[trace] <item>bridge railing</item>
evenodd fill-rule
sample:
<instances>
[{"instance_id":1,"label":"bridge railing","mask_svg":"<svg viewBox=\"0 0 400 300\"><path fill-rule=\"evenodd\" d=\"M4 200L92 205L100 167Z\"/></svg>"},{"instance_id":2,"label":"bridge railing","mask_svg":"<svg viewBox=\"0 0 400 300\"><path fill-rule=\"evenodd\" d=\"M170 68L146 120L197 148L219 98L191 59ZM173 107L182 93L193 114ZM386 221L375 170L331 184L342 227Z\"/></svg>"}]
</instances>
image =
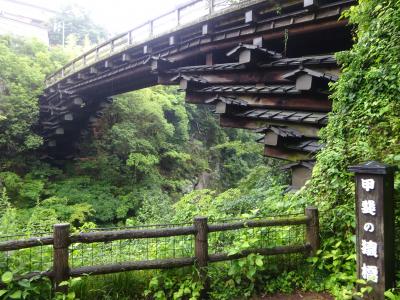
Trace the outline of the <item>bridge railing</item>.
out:
<instances>
[{"instance_id":1,"label":"bridge railing","mask_svg":"<svg viewBox=\"0 0 400 300\"><path fill-rule=\"evenodd\" d=\"M63 67L51 75L46 80L46 86L49 86L70 75L78 71L99 61L109 57L129 48L139 45L144 42L167 33L211 17L217 15L226 10L232 11L263 1L259 0L193 0L171 11L156 18L152 19L141 25L129 31L116 36L109 40L99 45L73 60Z\"/></svg>"},{"instance_id":2,"label":"bridge railing","mask_svg":"<svg viewBox=\"0 0 400 300\"><path fill-rule=\"evenodd\" d=\"M274 216L252 219L223 220L210 222L204 217L194 218L193 223L139 226L141 227L96 229L86 232L71 234L69 224L54 225L53 235L45 235L34 237L26 237L18 235L18 240L9 240L10 234L0 244L0 270L8 269L27 270L28 273L18 278L31 278L35 276L47 276L53 279L56 289L62 291L63 287L57 284L71 277L80 276L84 274L95 275L137 270L164 269L195 265L206 272L206 267L209 263L227 261L242 258L254 253L270 257L279 255L287 260L279 261L279 265L293 266L293 262L297 263L304 258L304 254L314 254L319 246L319 224L318 209L309 207L302 213Z\"/></svg>"}]
</instances>

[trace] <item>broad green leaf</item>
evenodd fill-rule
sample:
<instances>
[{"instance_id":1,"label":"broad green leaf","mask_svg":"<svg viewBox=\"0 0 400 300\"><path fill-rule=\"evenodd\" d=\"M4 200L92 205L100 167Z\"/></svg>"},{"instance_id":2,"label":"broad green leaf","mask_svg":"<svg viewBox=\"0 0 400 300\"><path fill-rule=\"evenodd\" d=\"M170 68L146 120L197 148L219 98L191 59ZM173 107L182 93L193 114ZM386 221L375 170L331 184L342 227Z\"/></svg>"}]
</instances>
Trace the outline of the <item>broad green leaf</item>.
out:
<instances>
[{"instance_id":1,"label":"broad green leaf","mask_svg":"<svg viewBox=\"0 0 400 300\"><path fill-rule=\"evenodd\" d=\"M255 261L257 266L260 267L264 266L263 265L263 261L261 257L257 257L256 261Z\"/></svg>"},{"instance_id":2,"label":"broad green leaf","mask_svg":"<svg viewBox=\"0 0 400 300\"><path fill-rule=\"evenodd\" d=\"M62 281L61 284L60 282L58 286L69 286L69 282L67 281Z\"/></svg>"},{"instance_id":3,"label":"broad green leaf","mask_svg":"<svg viewBox=\"0 0 400 300\"><path fill-rule=\"evenodd\" d=\"M22 291L18 290L19 291L16 291L9 296L11 299L21 299L22 297Z\"/></svg>"},{"instance_id":4,"label":"broad green leaf","mask_svg":"<svg viewBox=\"0 0 400 300\"><path fill-rule=\"evenodd\" d=\"M1 278L2 282L7 283L5 284L11 283L11 282L13 279L13 274L10 272L5 272L2 276Z\"/></svg>"}]
</instances>

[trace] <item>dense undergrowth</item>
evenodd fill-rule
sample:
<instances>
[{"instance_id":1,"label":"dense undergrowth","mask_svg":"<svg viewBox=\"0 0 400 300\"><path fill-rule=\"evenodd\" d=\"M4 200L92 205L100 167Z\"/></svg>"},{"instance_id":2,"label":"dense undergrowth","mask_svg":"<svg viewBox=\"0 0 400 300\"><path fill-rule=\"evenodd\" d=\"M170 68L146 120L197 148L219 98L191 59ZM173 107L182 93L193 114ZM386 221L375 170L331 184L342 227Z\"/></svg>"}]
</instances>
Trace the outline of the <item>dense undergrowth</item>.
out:
<instances>
[{"instance_id":1,"label":"dense undergrowth","mask_svg":"<svg viewBox=\"0 0 400 300\"><path fill-rule=\"evenodd\" d=\"M211 279L211 295L213 299L247 298L255 294L280 292L289 293L295 290L329 291L338 299L350 299L355 292L354 184L348 166L369 160L376 160L400 167L400 107L398 97L400 90L400 1L360 0L358 5L345 14L355 26L354 48L336 55L343 68L340 80L332 86L334 107L328 125L320 135L326 147L319 153L313 177L304 189L294 194L284 194L286 175L280 172L278 162L262 159L260 147L249 133L237 130L221 130L209 110L184 104L183 97L173 88L157 87L119 96L107 111L94 132L80 142L77 159L56 166L41 159L41 139L35 132L37 117L37 96L41 90L44 76L67 59L59 49L50 51L37 43L25 42L5 37L0 39L0 158L1 205L0 230L2 235L23 231L28 233L58 222L69 222L77 229L116 225L129 226L151 223L190 222L195 215L208 215L212 220L300 212L307 204L316 204L321 212L322 247L316 256L300 263L292 270L277 272L277 264L257 255L231 263L211 265L209 271ZM132 272L98 277L84 277L70 282L70 298L91 299L197 299L201 288L194 268L167 271ZM43 279L14 283L6 272L1 280L9 287L2 296L20 300L25 293L27 299L49 299L50 283ZM229 250L238 252L246 243L251 244L248 233L243 231ZM397 174L395 185L397 201L399 197L400 182ZM386 294L391 299L399 299L394 290ZM19 273L25 271L14 265L9 271ZM199 184L207 189L194 190Z\"/></svg>"},{"instance_id":2,"label":"dense undergrowth","mask_svg":"<svg viewBox=\"0 0 400 300\"><path fill-rule=\"evenodd\" d=\"M356 28L353 49L335 55L342 66L342 73L338 82L332 86L333 111L330 115L328 126L322 130L321 137L326 147L317 155L318 160L311 180L300 196L313 200L326 214L327 221L324 225L322 252L316 262L317 267L332 272L328 280L339 286L349 286L337 293L340 288L333 288L338 298L347 297L353 287L351 278L354 278L354 186L352 176L347 170L349 166L370 160L374 160L400 167L400 103L398 97L400 87L400 2L387 0L382 1L360 0L359 4L344 14ZM395 199L398 203L400 188L400 177L398 173L395 180ZM400 252L397 248L397 262L392 262L398 264ZM399 221L400 214L396 212L396 220Z\"/></svg>"}]
</instances>

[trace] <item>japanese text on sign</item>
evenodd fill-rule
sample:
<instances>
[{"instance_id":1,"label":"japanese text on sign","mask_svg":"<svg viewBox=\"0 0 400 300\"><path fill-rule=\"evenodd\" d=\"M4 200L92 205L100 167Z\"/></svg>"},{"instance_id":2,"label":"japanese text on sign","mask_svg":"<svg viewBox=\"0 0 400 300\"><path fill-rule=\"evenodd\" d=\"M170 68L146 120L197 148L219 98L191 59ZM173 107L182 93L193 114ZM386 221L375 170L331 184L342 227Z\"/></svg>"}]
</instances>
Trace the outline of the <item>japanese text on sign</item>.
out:
<instances>
[{"instance_id":1,"label":"japanese text on sign","mask_svg":"<svg viewBox=\"0 0 400 300\"><path fill-rule=\"evenodd\" d=\"M361 269L361 275L363 279L371 282L378 283L379 277L379 271L377 265L367 265L364 263ZM369 257L378 258L378 243L372 240L368 240L362 239L361 242L361 254ZM366 199L361 201L361 210L362 214L372 216L376 216L376 204L375 200ZM361 179L361 185L364 190L369 193L371 191L375 189L375 179ZM362 227L366 233L371 233L375 232L375 226L373 222L366 222Z\"/></svg>"}]
</instances>

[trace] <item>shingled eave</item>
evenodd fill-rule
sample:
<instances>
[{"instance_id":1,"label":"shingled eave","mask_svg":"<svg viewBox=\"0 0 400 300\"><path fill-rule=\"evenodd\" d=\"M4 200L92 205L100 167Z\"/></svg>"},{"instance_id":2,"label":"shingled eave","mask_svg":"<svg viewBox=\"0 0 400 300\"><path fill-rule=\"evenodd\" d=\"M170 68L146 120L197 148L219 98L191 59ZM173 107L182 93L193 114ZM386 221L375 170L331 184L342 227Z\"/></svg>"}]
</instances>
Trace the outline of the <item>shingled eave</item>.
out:
<instances>
[{"instance_id":1,"label":"shingled eave","mask_svg":"<svg viewBox=\"0 0 400 300\"><path fill-rule=\"evenodd\" d=\"M282 78L292 80L296 79L299 75L303 74L307 74L315 78L322 79L326 79L324 80L335 82L338 80L338 76L313 70L308 68L301 67L291 72L283 75Z\"/></svg>"}]
</instances>

